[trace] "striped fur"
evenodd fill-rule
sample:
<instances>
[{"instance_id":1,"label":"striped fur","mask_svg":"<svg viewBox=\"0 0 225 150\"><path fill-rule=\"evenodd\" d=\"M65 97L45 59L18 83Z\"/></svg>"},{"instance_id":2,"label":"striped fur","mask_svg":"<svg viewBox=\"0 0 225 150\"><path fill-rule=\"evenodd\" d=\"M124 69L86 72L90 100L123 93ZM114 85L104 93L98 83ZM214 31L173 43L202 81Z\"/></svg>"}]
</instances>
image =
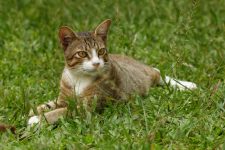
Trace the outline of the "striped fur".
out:
<instances>
[{"instance_id":1,"label":"striped fur","mask_svg":"<svg viewBox=\"0 0 225 150\"><path fill-rule=\"evenodd\" d=\"M106 45L108 29L111 23L111 20L106 20L99 25L93 32L74 33L69 27L61 27L59 31L59 38L64 51L65 61L65 66L60 83L60 90L59 97L55 100L39 106L37 108L38 115L44 113L46 120L50 123L54 123L61 116L67 113L67 99L76 98L79 102L77 107L84 102L91 106L95 98L97 98L97 108L103 108L107 100L116 101L127 100L133 94L145 95L149 90L152 87L161 83L161 79L160 72L156 69L141 63L129 57L121 55L108 54L107 45ZM35 114L31 111L30 115L32 116ZM32 119L37 119L37 117Z\"/></svg>"}]
</instances>

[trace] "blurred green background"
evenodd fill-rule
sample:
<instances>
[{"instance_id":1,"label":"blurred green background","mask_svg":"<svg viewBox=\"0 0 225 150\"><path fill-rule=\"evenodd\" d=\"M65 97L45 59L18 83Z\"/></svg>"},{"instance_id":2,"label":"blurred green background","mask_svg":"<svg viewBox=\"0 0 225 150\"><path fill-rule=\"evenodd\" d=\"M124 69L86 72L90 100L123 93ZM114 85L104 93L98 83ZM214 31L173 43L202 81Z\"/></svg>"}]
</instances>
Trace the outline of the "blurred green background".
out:
<instances>
[{"instance_id":1,"label":"blurred green background","mask_svg":"<svg viewBox=\"0 0 225 150\"><path fill-rule=\"evenodd\" d=\"M0 122L14 124L18 129L25 130L28 112L30 105L34 106L57 97L60 77L64 64L63 52L59 44L57 35L60 25L68 25L76 31L86 31L93 30L99 23L109 18L113 21L109 34L108 44L110 53L125 54L160 69L162 73L181 79L189 80L197 83L199 89L193 92L181 92L165 87L158 87L150 91L148 96L144 98L136 97L130 103L118 105L107 108L103 114L93 114L89 117L78 116L71 119L62 119L57 128L53 130L51 126L47 126L38 132L29 132L32 138L21 141L9 133L0 135L1 142L0 149L90 149L150 149L191 149L196 148L200 149L224 147L224 117L225 90L224 86L225 68L225 16L225 0L219 0L125 0L121 1L79 0L51 0L47 1L41 0L9 0L5 1L0 0L0 115Z\"/></svg>"}]
</instances>

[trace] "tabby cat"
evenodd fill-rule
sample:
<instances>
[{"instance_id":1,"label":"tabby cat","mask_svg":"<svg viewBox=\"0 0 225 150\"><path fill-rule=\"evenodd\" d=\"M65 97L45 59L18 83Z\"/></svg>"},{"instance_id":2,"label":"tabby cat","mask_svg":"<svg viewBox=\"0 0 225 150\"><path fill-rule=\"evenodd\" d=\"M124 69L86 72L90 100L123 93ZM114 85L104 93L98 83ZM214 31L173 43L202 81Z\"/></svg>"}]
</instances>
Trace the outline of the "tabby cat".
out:
<instances>
[{"instance_id":1,"label":"tabby cat","mask_svg":"<svg viewBox=\"0 0 225 150\"><path fill-rule=\"evenodd\" d=\"M175 80L167 76L163 80L158 69L150 67L124 55L114 54L109 54L107 47L107 34L112 20L107 19L97 26L93 32L83 32L75 33L68 27L64 26L59 29L59 39L64 51L65 63L65 67L63 71L60 83L60 92L58 97L55 101L51 101L45 104L43 104L37 107L37 116L31 111L30 113L31 117L28 122L29 125L40 122L41 116L45 116L46 121L51 124L57 121L59 117L64 116L67 112L68 98L76 98L82 104L87 104L87 106L92 106L93 100L97 98L97 107L102 109L107 100L118 101L127 100L133 94L145 95L152 86L167 84L173 87L181 90L197 88L196 84L191 82Z\"/></svg>"}]
</instances>

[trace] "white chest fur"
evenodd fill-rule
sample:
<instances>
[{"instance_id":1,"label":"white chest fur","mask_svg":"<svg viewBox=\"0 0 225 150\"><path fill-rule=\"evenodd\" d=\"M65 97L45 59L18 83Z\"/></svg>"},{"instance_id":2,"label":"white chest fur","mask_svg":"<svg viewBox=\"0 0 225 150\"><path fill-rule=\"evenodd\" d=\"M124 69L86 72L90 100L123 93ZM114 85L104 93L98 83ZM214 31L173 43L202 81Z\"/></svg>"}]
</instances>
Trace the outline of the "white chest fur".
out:
<instances>
[{"instance_id":1,"label":"white chest fur","mask_svg":"<svg viewBox=\"0 0 225 150\"><path fill-rule=\"evenodd\" d=\"M92 78L94 77L89 76L85 76L81 74L77 74L72 71L70 71L66 69L65 68L65 72L64 73L66 74L68 83L75 89L75 95L77 95L77 96L81 94L85 89L86 88L90 85L91 85L94 79Z\"/></svg>"}]
</instances>

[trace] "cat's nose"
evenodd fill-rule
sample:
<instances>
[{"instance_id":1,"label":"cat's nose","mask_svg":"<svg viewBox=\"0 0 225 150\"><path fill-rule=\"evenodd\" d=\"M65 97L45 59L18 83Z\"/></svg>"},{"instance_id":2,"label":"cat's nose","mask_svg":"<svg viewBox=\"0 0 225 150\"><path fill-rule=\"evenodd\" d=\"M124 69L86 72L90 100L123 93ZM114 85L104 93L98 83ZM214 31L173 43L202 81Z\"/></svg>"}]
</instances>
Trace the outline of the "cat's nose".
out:
<instances>
[{"instance_id":1,"label":"cat's nose","mask_svg":"<svg viewBox=\"0 0 225 150\"><path fill-rule=\"evenodd\" d=\"M97 68L98 66L99 68L100 63L98 62L94 62L92 65Z\"/></svg>"}]
</instances>

